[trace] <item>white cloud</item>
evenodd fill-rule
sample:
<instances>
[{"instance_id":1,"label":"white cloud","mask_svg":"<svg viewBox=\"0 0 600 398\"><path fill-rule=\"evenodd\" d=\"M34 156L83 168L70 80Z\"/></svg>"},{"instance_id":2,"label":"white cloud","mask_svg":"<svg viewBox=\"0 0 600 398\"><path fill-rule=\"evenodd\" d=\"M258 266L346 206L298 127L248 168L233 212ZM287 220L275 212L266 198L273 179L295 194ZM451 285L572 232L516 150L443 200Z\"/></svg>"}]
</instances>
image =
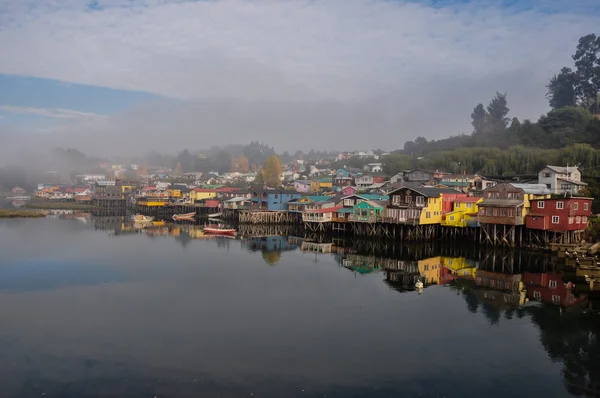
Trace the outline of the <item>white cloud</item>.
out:
<instances>
[{"instance_id":1,"label":"white cloud","mask_svg":"<svg viewBox=\"0 0 600 398\"><path fill-rule=\"evenodd\" d=\"M507 91L513 116L536 118L548 108L544 95L548 77L570 62L578 38L597 29L598 16L591 13L596 1L572 1L566 6L559 1L542 1L527 11L497 8L497 2L489 1L438 8L398 1L348 0L226 0L187 2L110 0L99 2L103 11L86 12L85 3L75 0L56 0L49 5L31 5L26 2L7 1L0 16L1 73L21 74L124 89L140 90L191 101L184 109L209 103L225 111L221 98L232 102L233 112L222 116L239 118L234 136L206 137L210 141L227 140L247 132L269 142L270 134L241 122L252 108L266 119L254 122L268 130L269 120L281 118L265 107L273 101L283 101L277 111L290 114L304 108L311 124L323 121L316 129L332 136L331 142L342 142L350 131L355 140L361 132L339 121L325 122L335 115L340 119L355 120L354 114L370 114L370 122L362 133L377 144L397 147L418 135L441 137L470 130L469 113L478 102L487 102L496 91ZM142 120L157 120L161 115L136 111L110 122L110 126L118 125L128 118L143 129ZM189 127L178 123L170 128L185 130L211 130L204 120L191 118ZM289 123L283 123L280 132L288 145L308 145L304 140L287 134ZM563 4L565 13L541 13L542 6L548 9ZM178 111L173 110L163 120L171 120ZM294 116L294 124L307 122ZM220 121L226 131L229 121Z\"/></svg>"},{"instance_id":2,"label":"white cloud","mask_svg":"<svg viewBox=\"0 0 600 398\"><path fill-rule=\"evenodd\" d=\"M4 105L0 105L0 111L15 113L25 114L60 119L73 119L95 117L104 117L106 116L93 113L77 111L75 110L58 108L54 109L48 109L31 107L27 107Z\"/></svg>"}]
</instances>

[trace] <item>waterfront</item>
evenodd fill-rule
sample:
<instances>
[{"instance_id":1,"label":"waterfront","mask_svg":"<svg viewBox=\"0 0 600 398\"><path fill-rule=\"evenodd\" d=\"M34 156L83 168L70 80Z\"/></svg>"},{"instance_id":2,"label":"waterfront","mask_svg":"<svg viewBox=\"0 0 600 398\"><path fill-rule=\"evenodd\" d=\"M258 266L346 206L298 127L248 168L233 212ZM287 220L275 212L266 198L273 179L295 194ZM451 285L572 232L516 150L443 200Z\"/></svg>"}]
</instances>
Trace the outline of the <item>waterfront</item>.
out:
<instances>
[{"instance_id":1,"label":"waterfront","mask_svg":"<svg viewBox=\"0 0 600 398\"><path fill-rule=\"evenodd\" d=\"M548 256L523 252L494 251L468 246L403 245L368 241L340 242L291 236L294 231L281 231L285 237L246 233L243 240L205 238L194 225L166 226L147 229L136 228L119 217L96 218L64 212L66 218L0 220L0 396L16 397L177 396L358 397L480 397L530 396L559 397L598 394L600 377L599 316L591 309L596 302L584 299L579 285L550 295L549 302L538 302L534 283L543 275L567 284L572 276L562 271ZM414 288L414 278L424 278L427 286L420 295Z\"/></svg>"}]
</instances>

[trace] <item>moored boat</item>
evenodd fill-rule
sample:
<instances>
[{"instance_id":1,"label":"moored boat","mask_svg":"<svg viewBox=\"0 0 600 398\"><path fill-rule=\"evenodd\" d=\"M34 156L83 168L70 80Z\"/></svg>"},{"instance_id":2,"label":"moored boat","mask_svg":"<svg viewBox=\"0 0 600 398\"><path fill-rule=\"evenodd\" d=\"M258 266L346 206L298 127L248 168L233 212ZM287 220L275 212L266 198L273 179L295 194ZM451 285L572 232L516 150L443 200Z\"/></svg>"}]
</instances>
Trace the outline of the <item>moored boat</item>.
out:
<instances>
[{"instance_id":1,"label":"moored boat","mask_svg":"<svg viewBox=\"0 0 600 398\"><path fill-rule=\"evenodd\" d=\"M154 217L142 215L143 214L136 214L133 219L134 221L138 223L145 222L150 222L154 221Z\"/></svg>"},{"instance_id":2,"label":"moored boat","mask_svg":"<svg viewBox=\"0 0 600 398\"><path fill-rule=\"evenodd\" d=\"M194 221L196 213L194 212L190 212L192 213L181 214L177 214L173 215L172 219L175 221L180 221L184 220L189 221Z\"/></svg>"},{"instance_id":3,"label":"moored boat","mask_svg":"<svg viewBox=\"0 0 600 398\"><path fill-rule=\"evenodd\" d=\"M215 226L211 227L206 227L202 230L207 234L219 235L230 236L235 236L236 230L231 228L213 227Z\"/></svg>"}]
</instances>

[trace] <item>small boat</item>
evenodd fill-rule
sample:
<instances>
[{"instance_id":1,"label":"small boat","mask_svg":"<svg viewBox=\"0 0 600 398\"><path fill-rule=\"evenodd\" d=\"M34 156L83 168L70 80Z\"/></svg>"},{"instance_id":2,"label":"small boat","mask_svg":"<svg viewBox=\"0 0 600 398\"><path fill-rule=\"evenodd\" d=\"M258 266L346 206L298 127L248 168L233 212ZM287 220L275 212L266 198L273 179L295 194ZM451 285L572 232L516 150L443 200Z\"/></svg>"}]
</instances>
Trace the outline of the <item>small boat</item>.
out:
<instances>
[{"instance_id":1,"label":"small boat","mask_svg":"<svg viewBox=\"0 0 600 398\"><path fill-rule=\"evenodd\" d=\"M235 236L236 231L235 229L218 227L206 227L202 230L207 234L219 235L230 236Z\"/></svg>"},{"instance_id":2,"label":"small boat","mask_svg":"<svg viewBox=\"0 0 600 398\"><path fill-rule=\"evenodd\" d=\"M136 214L133 219L136 223L140 223L144 222L148 223L154 221L154 217L142 215L140 214Z\"/></svg>"},{"instance_id":3,"label":"small boat","mask_svg":"<svg viewBox=\"0 0 600 398\"><path fill-rule=\"evenodd\" d=\"M176 214L172 216L172 219L175 221L179 221L183 220L190 221L194 221L196 214L195 212L190 212L192 213L180 214Z\"/></svg>"}]
</instances>

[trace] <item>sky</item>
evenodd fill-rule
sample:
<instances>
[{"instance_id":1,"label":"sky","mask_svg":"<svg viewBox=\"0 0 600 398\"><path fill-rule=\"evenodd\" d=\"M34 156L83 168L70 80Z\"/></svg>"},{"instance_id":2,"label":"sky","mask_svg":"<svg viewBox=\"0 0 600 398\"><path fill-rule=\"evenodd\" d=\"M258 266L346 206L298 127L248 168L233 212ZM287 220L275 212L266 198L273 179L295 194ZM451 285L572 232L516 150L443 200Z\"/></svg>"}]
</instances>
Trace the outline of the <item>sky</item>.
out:
<instances>
[{"instance_id":1,"label":"sky","mask_svg":"<svg viewBox=\"0 0 600 398\"><path fill-rule=\"evenodd\" d=\"M410 0L51 0L0 0L0 149L31 145L75 147L91 155L120 155L158 150L165 152L260 140L281 151L312 150L396 149L420 135L432 140L472 131L469 117L476 103L487 103L497 91L508 94L510 116L535 119L549 110L545 96L547 80L563 66L569 66L579 36L598 32L600 9L596 0Z\"/></svg>"}]
</instances>

